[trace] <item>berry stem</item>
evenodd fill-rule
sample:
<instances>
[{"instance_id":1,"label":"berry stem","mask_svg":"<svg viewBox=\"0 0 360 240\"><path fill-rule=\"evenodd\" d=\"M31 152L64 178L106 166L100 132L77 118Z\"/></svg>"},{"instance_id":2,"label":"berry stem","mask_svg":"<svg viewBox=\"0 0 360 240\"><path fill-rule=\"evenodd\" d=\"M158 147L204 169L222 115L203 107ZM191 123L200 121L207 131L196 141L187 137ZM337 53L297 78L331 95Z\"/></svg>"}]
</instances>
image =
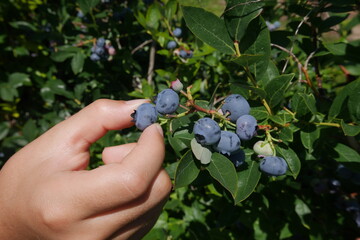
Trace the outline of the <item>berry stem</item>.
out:
<instances>
[{"instance_id":1,"label":"berry stem","mask_svg":"<svg viewBox=\"0 0 360 240\"><path fill-rule=\"evenodd\" d=\"M239 47L239 42L238 41L234 41L234 45L236 53L236 56L238 57L242 56L241 55Z\"/></svg>"},{"instance_id":2,"label":"berry stem","mask_svg":"<svg viewBox=\"0 0 360 240\"><path fill-rule=\"evenodd\" d=\"M323 122L320 123L314 122L312 123L319 126L329 126L334 127L341 128L341 125L337 123L333 123Z\"/></svg>"}]
</instances>

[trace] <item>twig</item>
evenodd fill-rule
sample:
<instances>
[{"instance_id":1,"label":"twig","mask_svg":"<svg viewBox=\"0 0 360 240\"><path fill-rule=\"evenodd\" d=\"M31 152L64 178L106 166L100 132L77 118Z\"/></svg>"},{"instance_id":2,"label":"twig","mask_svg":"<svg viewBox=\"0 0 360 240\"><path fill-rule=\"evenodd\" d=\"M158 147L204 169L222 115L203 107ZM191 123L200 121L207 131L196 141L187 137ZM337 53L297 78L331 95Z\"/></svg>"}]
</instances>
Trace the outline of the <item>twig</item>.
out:
<instances>
[{"instance_id":1,"label":"twig","mask_svg":"<svg viewBox=\"0 0 360 240\"><path fill-rule=\"evenodd\" d=\"M148 44L153 42L153 40L151 39L149 40L147 40L142 43L132 50L131 53L132 55L136 52L141 49Z\"/></svg>"},{"instance_id":2,"label":"twig","mask_svg":"<svg viewBox=\"0 0 360 240\"><path fill-rule=\"evenodd\" d=\"M295 37L297 36L300 29L303 24L308 20L310 15L316 8L315 7L311 9L304 17L297 27L293 37L293 39L291 43L291 47L289 51L292 53L292 52L294 48ZM286 60L288 61L286 61L282 70L282 73L284 73L286 69L289 62L289 59ZM324 1L322 0L317 4L319 5Z\"/></svg>"},{"instance_id":3,"label":"twig","mask_svg":"<svg viewBox=\"0 0 360 240\"><path fill-rule=\"evenodd\" d=\"M319 95L318 91L317 90L313 85L309 76L308 73L307 69L305 69L303 65L297 57L289 50L279 45L275 44L272 43L271 46L276 47L283 51L287 53L297 62L299 67L305 76L306 82L308 86L312 89L317 96Z\"/></svg>"},{"instance_id":4,"label":"twig","mask_svg":"<svg viewBox=\"0 0 360 240\"><path fill-rule=\"evenodd\" d=\"M150 50L149 63L149 65L147 75L147 80L149 85L153 84L152 83L153 74L155 62L156 45L156 44L153 40L152 43Z\"/></svg>"}]
</instances>

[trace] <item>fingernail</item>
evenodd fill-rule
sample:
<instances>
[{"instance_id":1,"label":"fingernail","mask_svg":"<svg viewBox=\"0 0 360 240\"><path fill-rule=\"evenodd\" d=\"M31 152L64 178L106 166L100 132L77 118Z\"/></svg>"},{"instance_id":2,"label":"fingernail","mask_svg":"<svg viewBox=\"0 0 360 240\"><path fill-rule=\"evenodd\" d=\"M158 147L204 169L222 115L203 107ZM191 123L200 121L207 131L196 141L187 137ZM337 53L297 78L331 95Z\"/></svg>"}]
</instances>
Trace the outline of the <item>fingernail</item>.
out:
<instances>
[{"instance_id":1,"label":"fingernail","mask_svg":"<svg viewBox=\"0 0 360 240\"><path fill-rule=\"evenodd\" d=\"M155 125L157 130L162 137L163 135L163 131L161 127L158 123L153 124Z\"/></svg>"},{"instance_id":2,"label":"fingernail","mask_svg":"<svg viewBox=\"0 0 360 240\"><path fill-rule=\"evenodd\" d=\"M125 101L125 103L128 105L132 105L130 106L136 107L144 103L146 103L150 101L147 99L136 99L134 100Z\"/></svg>"}]
</instances>

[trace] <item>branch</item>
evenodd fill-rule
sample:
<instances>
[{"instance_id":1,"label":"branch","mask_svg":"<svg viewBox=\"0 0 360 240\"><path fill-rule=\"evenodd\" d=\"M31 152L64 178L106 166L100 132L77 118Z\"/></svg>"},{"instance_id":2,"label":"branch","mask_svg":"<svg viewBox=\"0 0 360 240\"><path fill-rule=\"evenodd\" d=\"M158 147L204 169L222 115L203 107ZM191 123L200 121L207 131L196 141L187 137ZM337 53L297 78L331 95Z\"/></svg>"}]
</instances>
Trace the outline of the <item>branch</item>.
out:
<instances>
[{"instance_id":1,"label":"branch","mask_svg":"<svg viewBox=\"0 0 360 240\"><path fill-rule=\"evenodd\" d=\"M152 83L153 73L155 62L156 45L156 44L153 40L152 43L150 50L149 63L149 65L147 75L147 80L149 85L153 84Z\"/></svg>"},{"instance_id":2,"label":"branch","mask_svg":"<svg viewBox=\"0 0 360 240\"><path fill-rule=\"evenodd\" d=\"M144 47L148 44L154 41L151 39L149 40L147 40L142 43L132 50L131 53L132 55L136 52Z\"/></svg>"}]
</instances>

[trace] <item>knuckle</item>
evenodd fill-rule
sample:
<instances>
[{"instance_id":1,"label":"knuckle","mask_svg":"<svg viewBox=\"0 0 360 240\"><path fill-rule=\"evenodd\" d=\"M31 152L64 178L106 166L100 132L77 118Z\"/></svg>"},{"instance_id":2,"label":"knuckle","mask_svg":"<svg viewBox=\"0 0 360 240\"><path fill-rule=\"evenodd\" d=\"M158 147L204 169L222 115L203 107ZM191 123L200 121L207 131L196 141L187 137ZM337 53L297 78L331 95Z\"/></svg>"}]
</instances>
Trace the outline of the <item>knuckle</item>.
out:
<instances>
[{"instance_id":1,"label":"knuckle","mask_svg":"<svg viewBox=\"0 0 360 240\"><path fill-rule=\"evenodd\" d=\"M122 183L134 199L139 198L147 192L148 188L148 184L145 180L144 182L144 177L142 176L138 173L131 171L126 171L126 173L122 174L122 180L121 178Z\"/></svg>"},{"instance_id":2,"label":"knuckle","mask_svg":"<svg viewBox=\"0 0 360 240\"><path fill-rule=\"evenodd\" d=\"M92 109L93 107L95 111L100 114L107 114L105 113L109 112L109 100L105 99L99 99L95 101L91 104Z\"/></svg>"},{"instance_id":3,"label":"knuckle","mask_svg":"<svg viewBox=\"0 0 360 240\"><path fill-rule=\"evenodd\" d=\"M56 232L60 232L70 225L71 217L66 214L67 210L59 206L50 206L52 207L44 208L40 213L40 220L45 227L51 231Z\"/></svg>"}]
</instances>

